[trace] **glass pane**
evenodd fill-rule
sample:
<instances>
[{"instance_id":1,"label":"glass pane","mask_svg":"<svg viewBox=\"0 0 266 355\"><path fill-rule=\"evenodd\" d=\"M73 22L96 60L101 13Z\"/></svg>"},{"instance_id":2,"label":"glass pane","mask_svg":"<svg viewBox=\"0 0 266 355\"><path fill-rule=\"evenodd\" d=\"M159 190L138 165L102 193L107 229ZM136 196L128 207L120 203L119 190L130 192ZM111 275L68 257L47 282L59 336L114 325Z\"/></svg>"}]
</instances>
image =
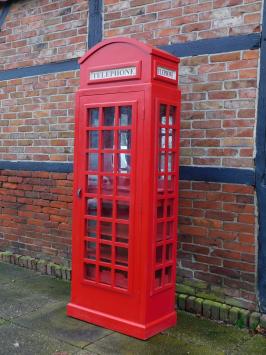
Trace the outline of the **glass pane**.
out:
<instances>
[{"instance_id":1,"label":"glass pane","mask_svg":"<svg viewBox=\"0 0 266 355\"><path fill-rule=\"evenodd\" d=\"M90 215L96 216L97 214L97 199L95 198L88 198L87 201L87 214Z\"/></svg>"},{"instance_id":2,"label":"glass pane","mask_svg":"<svg viewBox=\"0 0 266 355\"><path fill-rule=\"evenodd\" d=\"M110 263L111 261L112 251L112 247L109 245L104 244L100 244L100 260L104 262Z\"/></svg>"},{"instance_id":3,"label":"glass pane","mask_svg":"<svg viewBox=\"0 0 266 355\"><path fill-rule=\"evenodd\" d=\"M128 266L128 252L127 248L117 247L116 248L116 264L119 265Z\"/></svg>"},{"instance_id":4,"label":"glass pane","mask_svg":"<svg viewBox=\"0 0 266 355\"><path fill-rule=\"evenodd\" d=\"M129 227L127 224L116 224L116 241L119 242L124 243L128 243Z\"/></svg>"},{"instance_id":5,"label":"glass pane","mask_svg":"<svg viewBox=\"0 0 266 355\"><path fill-rule=\"evenodd\" d=\"M119 109L119 122L120 126L124 126L131 125L131 122L132 110L131 106L121 106Z\"/></svg>"},{"instance_id":6,"label":"glass pane","mask_svg":"<svg viewBox=\"0 0 266 355\"><path fill-rule=\"evenodd\" d=\"M96 266L92 264L85 264L85 278L89 280L95 281L96 275Z\"/></svg>"},{"instance_id":7,"label":"glass pane","mask_svg":"<svg viewBox=\"0 0 266 355\"><path fill-rule=\"evenodd\" d=\"M168 172L172 172L173 170L173 160L174 154L170 153L168 155Z\"/></svg>"},{"instance_id":8,"label":"glass pane","mask_svg":"<svg viewBox=\"0 0 266 355\"><path fill-rule=\"evenodd\" d=\"M100 278L100 282L106 284L111 285L111 269L107 267L101 266L100 265L99 274Z\"/></svg>"},{"instance_id":9,"label":"glass pane","mask_svg":"<svg viewBox=\"0 0 266 355\"><path fill-rule=\"evenodd\" d=\"M113 204L112 200L102 200L101 203L101 216L104 217L112 217L113 205Z\"/></svg>"},{"instance_id":10,"label":"glass pane","mask_svg":"<svg viewBox=\"0 0 266 355\"><path fill-rule=\"evenodd\" d=\"M167 179L167 185L168 191L173 191L174 189L175 176L173 175L169 175Z\"/></svg>"},{"instance_id":11,"label":"glass pane","mask_svg":"<svg viewBox=\"0 0 266 355\"><path fill-rule=\"evenodd\" d=\"M156 240L158 241L162 241L163 239L164 223L158 223L157 226L157 233Z\"/></svg>"},{"instance_id":12,"label":"glass pane","mask_svg":"<svg viewBox=\"0 0 266 355\"><path fill-rule=\"evenodd\" d=\"M96 153L89 153L88 156L88 170L91 171L97 171L98 169L98 154Z\"/></svg>"},{"instance_id":13,"label":"glass pane","mask_svg":"<svg viewBox=\"0 0 266 355\"><path fill-rule=\"evenodd\" d=\"M123 219L128 220L129 218L129 202L125 201L117 201L117 219Z\"/></svg>"},{"instance_id":14,"label":"glass pane","mask_svg":"<svg viewBox=\"0 0 266 355\"><path fill-rule=\"evenodd\" d=\"M166 261L171 261L172 259L172 249L173 251L172 246L172 244L167 244L166 247Z\"/></svg>"},{"instance_id":15,"label":"glass pane","mask_svg":"<svg viewBox=\"0 0 266 355\"><path fill-rule=\"evenodd\" d=\"M161 270L156 270L155 273L155 287L157 288L162 286L162 270L160 269Z\"/></svg>"},{"instance_id":16,"label":"glass pane","mask_svg":"<svg viewBox=\"0 0 266 355\"><path fill-rule=\"evenodd\" d=\"M113 172L113 162L114 164L113 159L114 155L111 153L104 153L103 155L102 153L103 161L103 171L108 172Z\"/></svg>"},{"instance_id":17,"label":"glass pane","mask_svg":"<svg viewBox=\"0 0 266 355\"><path fill-rule=\"evenodd\" d=\"M164 172L165 170L165 154L163 153L162 152L159 156L159 170L160 172Z\"/></svg>"},{"instance_id":18,"label":"glass pane","mask_svg":"<svg viewBox=\"0 0 266 355\"><path fill-rule=\"evenodd\" d=\"M173 201L174 203L173 199L169 200L167 202L167 217L173 217Z\"/></svg>"},{"instance_id":19,"label":"glass pane","mask_svg":"<svg viewBox=\"0 0 266 355\"><path fill-rule=\"evenodd\" d=\"M107 107L103 109L103 125L106 126L114 126L115 112L115 108L113 107Z\"/></svg>"},{"instance_id":20,"label":"glass pane","mask_svg":"<svg viewBox=\"0 0 266 355\"><path fill-rule=\"evenodd\" d=\"M118 155L118 160L119 172L122 173L129 173L130 171L130 162L131 158L130 154L127 154L121 153L119 154Z\"/></svg>"},{"instance_id":21,"label":"glass pane","mask_svg":"<svg viewBox=\"0 0 266 355\"><path fill-rule=\"evenodd\" d=\"M86 232L88 237L92 238L96 238L96 228L97 222L94 220L87 220L87 232Z\"/></svg>"},{"instance_id":22,"label":"glass pane","mask_svg":"<svg viewBox=\"0 0 266 355\"><path fill-rule=\"evenodd\" d=\"M130 130L126 130L124 131L119 131L119 149L130 150L131 146L131 132Z\"/></svg>"},{"instance_id":23,"label":"glass pane","mask_svg":"<svg viewBox=\"0 0 266 355\"><path fill-rule=\"evenodd\" d=\"M128 287L128 273L126 271L120 270L116 270L115 273L115 286L123 289L127 289Z\"/></svg>"},{"instance_id":24,"label":"glass pane","mask_svg":"<svg viewBox=\"0 0 266 355\"><path fill-rule=\"evenodd\" d=\"M158 193L161 193L161 195L164 191L164 187L165 177L164 175L160 175L158 178Z\"/></svg>"},{"instance_id":25,"label":"glass pane","mask_svg":"<svg viewBox=\"0 0 266 355\"><path fill-rule=\"evenodd\" d=\"M173 237L173 222L167 222L166 229L166 239L169 239Z\"/></svg>"},{"instance_id":26,"label":"glass pane","mask_svg":"<svg viewBox=\"0 0 266 355\"><path fill-rule=\"evenodd\" d=\"M174 125L175 123L176 107L174 106L170 106L169 121L169 125Z\"/></svg>"},{"instance_id":27,"label":"glass pane","mask_svg":"<svg viewBox=\"0 0 266 355\"><path fill-rule=\"evenodd\" d=\"M165 148L166 144L165 146L166 131L166 129L165 128L161 128L160 131L160 135L159 142L160 148Z\"/></svg>"},{"instance_id":28,"label":"glass pane","mask_svg":"<svg viewBox=\"0 0 266 355\"><path fill-rule=\"evenodd\" d=\"M120 195L128 195L130 192L130 177L126 176L119 176L121 177L117 177L117 194Z\"/></svg>"},{"instance_id":29,"label":"glass pane","mask_svg":"<svg viewBox=\"0 0 266 355\"><path fill-rule=\"evenodd\" d=\"M96 243L94 242L88 241L84 243L86 244L85 248L85 257L89 259L96 260Z\"/></svg>"},{"instance_id":30,"label":"glass pane","mask_svg":"<svg viewBox=\"0 0 266 355\"><path fill-rule=\"evenodd\" d=\"M88 175L88 192L91 193L95 193L97 192L98 182L98 176L96 175Z\"/></svg>"},{"instance_id":31,"label":"glass pane","mask_svg":"<svg viewBox=\"0 0 266 355\"><path fill-rule=\"evenodd\" d=\"M104 131L103 132L103 149L113 149L114 147L114 132L110 130L106 130Z\"/></svg>"},{"instance_id":32,"label":"glass pane","mask_svg":"<svg viewBox=\"0 0 266 355\"><path fill-rule=\"evenodd\" d=\"M107 195L113 195L113 177L111 176L103 176L101 177L102 185L102 194Z\"/></svg>"},{"instance_id":33,"label":"glass pane","mask_svg":"<svg viewBox=\"0 0 266 355\"><path fill-rule=\"evenodd\" d=\"M163 255L163 246L160 246L156 247L156 263L160 263L158 264L162 263Z\"/></svg>"},{"instance_id":34,"label":"glass pane","mask_svg":"<svg viewBox=\"0 0 266 355\"><path fill-rule=\"evenodd\" d=\"M174 145L173 134L173 130L171 129L169 129L168 145L168 148L171 149L172 149Z\"/></svg>"},{"instance_id":35,"label":"glass pane","mask_svg":"<svg viewBox=\"0 0 266 355\"><path fill-rule=\"evenodd\" d=\"M97 131L89 131L88 134L88 141L89 139L88 146L90 148L96 149L98 148L99 140L99 132Z\"/></svg>"},{"instance_id":36,"label":"glass pane","mask_svg":"<svg viewBox=\"0 0 266 355\"><path fill-rule=\"evenodd\" d=\"M172 275L172 267L170 266L168 267L166 267L165 272L165 283L171 283Z\"/></svg>"},{"instance_id":37,"label":"glass pane","mask_svg":"<svg viewBox=\"0 0 266 355\"><path fill-rule=\"evenodd\" d=\"M90 127L94 127L99 126L99 109L97 108L91 108L93 109L89 109L89 120L88 124Z\"/></svg>"},{"instance_id":38,"label":"glass pane","mask_svg":"<svg viewBox=\"0 0 266 355\"><path fill-rule=\"evenodd\" d=\"M165 125L166 123L166 110L167 106L165 104L161 104L160 107L160 121L162 125Z\"/></svg>"},{"instance_id":39,"label":"glass pane","mask_svg":"<svg viewBox=\"0 0 266 355\"><path fill-rule=\"evenodd\" d=\"M161 199L159 201L158 199L157 206L157 218L163 218L164 214L164 207L165 201Z\"/></svg>"},{"instance_id":40,"label":"glass pane","mask_svg":"<svg viewBox=\"0 0 266 355\"><path fill-rule=\"evenodd\" d=\"M101 221L100 224L100 238L106 240L112 240L112 223L110 222Z\"/></svg>"}]
</instances>

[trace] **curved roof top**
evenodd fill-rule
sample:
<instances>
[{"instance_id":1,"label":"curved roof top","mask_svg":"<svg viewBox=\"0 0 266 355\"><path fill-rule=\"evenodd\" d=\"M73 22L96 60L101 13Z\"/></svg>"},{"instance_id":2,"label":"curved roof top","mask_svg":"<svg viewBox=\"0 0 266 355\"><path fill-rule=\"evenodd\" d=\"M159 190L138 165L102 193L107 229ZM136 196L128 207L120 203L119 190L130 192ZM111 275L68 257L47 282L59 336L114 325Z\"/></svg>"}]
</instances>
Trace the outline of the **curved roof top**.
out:
<instances>
[{"instance_id":1,"label":"curved roof top","mask_svg":"<svg viewBox=\"0 0 266 355\"><path fill-rule=\"evenodd\" d=\"M150 55L155 55L160 56L164 58L166 58L175 62L179 62L179 58L176 57L162 50L156 48L148 44L145 44L141 42L131 38L117 37L118 38L113 38L105 40L104 40L93 47L88 51L87 50L86 54L79 59L79 64L81 64L85 61L92 55L102 48L113 43L127 43L140 49Z\"/></svg>"}]
</instances>

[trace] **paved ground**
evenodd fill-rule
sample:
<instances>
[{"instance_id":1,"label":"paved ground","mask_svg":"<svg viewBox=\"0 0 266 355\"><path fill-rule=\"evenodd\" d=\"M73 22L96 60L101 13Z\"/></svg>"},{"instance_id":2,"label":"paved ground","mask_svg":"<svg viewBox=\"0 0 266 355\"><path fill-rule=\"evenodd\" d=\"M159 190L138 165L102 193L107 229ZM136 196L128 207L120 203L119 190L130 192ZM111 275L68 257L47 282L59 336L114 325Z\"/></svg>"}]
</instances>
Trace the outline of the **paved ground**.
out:
<instances>
[{"instance_id":1,"label":"paved ground","mask_svg":"<svg viewBox=\"0 0 266 355\"><path fill-rule=\"evenodd\" d=\"M177 326L144 342L99 327L66 317L65 312L65 306L69 299L69 283L46 276L42 276L31 271L12 265L0 263L0 355L18 354L23 355L68 355L72 354L79 355L94 354L105 355L160 355L166 354L214 355L223 354L242 355L257 354L266 355L266 338L259 335L252 336L247 331L201 319L185 313L180 313L179 321Z\"/></svg>"}]
</instances>

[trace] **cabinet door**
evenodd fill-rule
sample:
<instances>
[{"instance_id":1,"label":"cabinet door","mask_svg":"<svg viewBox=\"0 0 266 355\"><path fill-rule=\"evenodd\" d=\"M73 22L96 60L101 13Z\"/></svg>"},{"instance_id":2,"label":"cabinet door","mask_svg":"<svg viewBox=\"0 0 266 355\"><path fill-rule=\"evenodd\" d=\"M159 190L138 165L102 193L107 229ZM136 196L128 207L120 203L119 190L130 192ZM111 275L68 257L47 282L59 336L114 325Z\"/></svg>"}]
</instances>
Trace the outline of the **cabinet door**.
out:
<instances>
[{"instance_id":1,"label":"cabinet door","mask_svg":"<svg viewBox=\"0 0 266 355\"><path fill-rule=\"evenodd\" d=\"M73 239L76 251L80 283L84 286L93 286L90 294L95 291L95 297L100 294L97 290L109 290L118 295L126 294L134 296L133 277L136 259L134 252L137 242L135 237L138 232L140 221L136 216L136 198L137 192L136 173L141 174L139 169L138 152L142 150L138 137L139 122L143 121L140 117L143 111L142 100L143 95L139 92L88 96L80 97L80 116L76 146L75 160L77 159L76 186L81 193L75 194L77 211L74 216L78 219ZM103 309L109 306L104 302ZM116 303L116 307L124 307ZM99 297L97 302L101 303Z\"/></svg>"}]
</instances>

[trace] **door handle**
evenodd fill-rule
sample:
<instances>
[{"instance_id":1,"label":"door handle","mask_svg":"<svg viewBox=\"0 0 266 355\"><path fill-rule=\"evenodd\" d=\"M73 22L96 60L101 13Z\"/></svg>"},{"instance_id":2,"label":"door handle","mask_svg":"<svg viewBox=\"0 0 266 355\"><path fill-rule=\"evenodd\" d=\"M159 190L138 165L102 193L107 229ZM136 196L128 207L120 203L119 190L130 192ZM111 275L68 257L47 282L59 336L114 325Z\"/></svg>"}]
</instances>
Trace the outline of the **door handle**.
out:
<instances>
[{"instance_id":1,"label":"door handle","mask_svg":"<svg viewBox=\"0 0 266 355\"><path fill-rule=\"evenodd\" d=\"M77 189L77 193L76 193L78 198L81 198L82 194L82 190L83 189L79 188Z\"/></svg>"}]
</instances>

